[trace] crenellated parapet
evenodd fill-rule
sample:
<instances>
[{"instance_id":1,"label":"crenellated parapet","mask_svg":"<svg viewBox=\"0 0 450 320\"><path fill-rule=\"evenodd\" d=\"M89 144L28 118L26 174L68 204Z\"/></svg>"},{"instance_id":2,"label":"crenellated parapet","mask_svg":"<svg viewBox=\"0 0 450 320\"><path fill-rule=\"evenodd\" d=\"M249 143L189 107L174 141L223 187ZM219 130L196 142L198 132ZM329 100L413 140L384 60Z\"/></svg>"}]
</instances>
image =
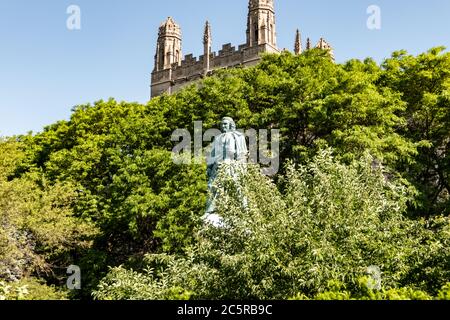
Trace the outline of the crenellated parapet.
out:
<instances>
[{"instance_id":1,"label":"crenellated parapet","mask_svg":"<svg viewBox=\"0 0 450 320\"><path fill-rule=\"evenodd\" d=\"M256 64L260 58L260 54L268 50L262 45L249 48L244 44L236 48L229 43L223 45L221 49L217 52L211 52L209 55L209 68L205 69L205 62L206 56L202 55L197 58L190 54L186 55L179 63L173 63L170 68L152 72L152 96L156 96L165 92L172 93L194 81L201 79L215 70L240 66L248 66Z\"/></svg>"},{"instance_id":2,"label":"crenellated parapet","mask_svg":"<svg viewBox=\"0 0 450 320\"><path fill-rule=\"evenodd\" d=\"M229 43L223 45L219 52L212 52L212 29L210 23L206 21L203 38L204 51L202 56L194 57L191 53L183 57L181 47L182 39L180 26L170 17L160 26L158 35L157 48L155 58L155 67L151 76L151 98L165 93L172 94L183 87L201 79L219 69L243 66L243 67L255 65L259 62L263 53L280 53L276 41L276 26L274 0L249 0L248 13L247 42L236 48ZM302 54L303 50L300 33L297 29L294 50L295 54ZM316 47L329 51L334 60L333 49L322 37ZM307 38L306 50L312 49L311 40Z\"/></svg>"}]
</instances>

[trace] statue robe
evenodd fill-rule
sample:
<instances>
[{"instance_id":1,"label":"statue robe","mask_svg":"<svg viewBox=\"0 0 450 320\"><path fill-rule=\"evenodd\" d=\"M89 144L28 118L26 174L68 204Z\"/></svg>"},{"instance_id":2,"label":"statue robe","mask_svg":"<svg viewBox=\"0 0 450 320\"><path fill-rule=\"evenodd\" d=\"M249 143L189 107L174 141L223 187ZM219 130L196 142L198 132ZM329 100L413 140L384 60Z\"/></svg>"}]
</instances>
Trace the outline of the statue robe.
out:
<instances>
[{"instance_id":1,"label":"statue robe","mask_svg":"<svg viewBox=\"0 0 450 320\"><path fill-rule=\"evenodd\" d=\"M247 160L248 151L245 136L241 133L237 131L230 132L224 133L215 138L213 144L210 156L209 155L207 163L208 165L208 176L211 183L214 178L218 168L221 163L229 163L233 161L244 162Z\"/></svg>"},{"instance_id":2,"label":"statue robe","mask_svg":"<svg viewBox=\"0 0 450 320\"><path fill-rule=\"evenodd\" d=\"M220 135L215 138L212 145L212 149L207 161L208 167L208 189L215 195L213 184L217 176L218 170L221 164L226 164L235 162L246 163L247 159L248 151L245 135L237 131L230 132L227 132ZM207 207L207 213L211 213L214 212L214 195L213 199L209 199ZM227 171L230 176L234 176L235 174L231 165Z\"/></svg>"}]
</instances>

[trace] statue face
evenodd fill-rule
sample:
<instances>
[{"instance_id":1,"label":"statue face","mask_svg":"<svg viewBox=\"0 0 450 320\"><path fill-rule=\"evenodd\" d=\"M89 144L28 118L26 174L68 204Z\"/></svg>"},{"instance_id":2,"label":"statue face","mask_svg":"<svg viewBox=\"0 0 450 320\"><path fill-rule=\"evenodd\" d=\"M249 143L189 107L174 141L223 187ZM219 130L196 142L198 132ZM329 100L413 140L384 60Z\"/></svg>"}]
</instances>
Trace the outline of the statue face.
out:
<instances>
[{"instance_id":1,"label":"statue face","mask_svg":"<svg viewBox=\"0 0 450 320\"><path fill-rule=\"evenodd\" d=\"M230 132L232 128L232 122L226 119L222 121L221 126L221 130L223 133Z\"/></svg>"}]
</instances>

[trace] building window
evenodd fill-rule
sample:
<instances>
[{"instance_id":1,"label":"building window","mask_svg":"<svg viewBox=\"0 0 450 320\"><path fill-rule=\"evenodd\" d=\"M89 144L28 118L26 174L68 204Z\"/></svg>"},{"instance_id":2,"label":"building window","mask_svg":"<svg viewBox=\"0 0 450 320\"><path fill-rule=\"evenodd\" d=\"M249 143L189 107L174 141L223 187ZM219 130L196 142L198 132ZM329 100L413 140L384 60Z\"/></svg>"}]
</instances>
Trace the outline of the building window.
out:
<instances>
[{"instance_id":1,"label":"building window","mask_svg":"<svg viewBox=\"0 0 450 320\"><path fill-rule=\"evenodd\" d=\"M270 31L271 41L269 42L274 43L274 28L272 23L270 26Z\"/></svg>"}]
</instances>

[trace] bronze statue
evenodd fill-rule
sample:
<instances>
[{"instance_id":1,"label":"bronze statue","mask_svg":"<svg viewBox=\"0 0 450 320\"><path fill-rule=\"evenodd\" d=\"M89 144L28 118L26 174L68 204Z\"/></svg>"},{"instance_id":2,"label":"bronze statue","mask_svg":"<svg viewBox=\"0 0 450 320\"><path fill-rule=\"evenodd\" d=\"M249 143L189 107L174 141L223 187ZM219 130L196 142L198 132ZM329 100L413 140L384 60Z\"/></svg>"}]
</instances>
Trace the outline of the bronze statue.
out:
<instances>
[{"instance_id":1,"label":"bronze statue","mask_svg":"<svg viewBox=\"0 0 450 320\"><path fill-rule=\"evenodd\" d=\"M208 189L210 193L210 197L208 201L205 218L214 224L218 224L219 217L215 214L215 204L216 192L214 184L217 177L218 170L225 164L226 173L231 177L236 178L236 173L234 170L234 164L241 164L247 162L248 150L245 135L236 130L236 125L233 119L229 117L224 117L221 122L221 128L222 134L216 137L215 138L212 144L212 149L207 161L208 167L207 171L208 179Z\"/></svg>"}]
</instances>

